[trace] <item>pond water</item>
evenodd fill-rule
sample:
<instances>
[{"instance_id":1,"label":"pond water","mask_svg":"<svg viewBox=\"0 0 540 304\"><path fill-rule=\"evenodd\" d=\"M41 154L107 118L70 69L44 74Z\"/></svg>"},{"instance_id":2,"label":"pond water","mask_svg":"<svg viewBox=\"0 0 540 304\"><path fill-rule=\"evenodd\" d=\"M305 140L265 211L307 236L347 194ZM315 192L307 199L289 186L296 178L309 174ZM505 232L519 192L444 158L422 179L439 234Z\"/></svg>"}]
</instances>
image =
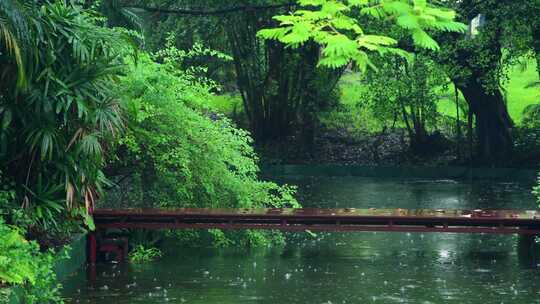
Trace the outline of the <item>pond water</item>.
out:
<instances>
[{"instance_id":1,"label":"pond water","mask_svg":"<svg viewBox=\"0 0 540 304\"><path fill-rule=\"evenodd\" d=\"M64 295L68 303L266 303L270 304L293 303L333 304L344 303L540 303L540 266L535 258L517 250L518 237L474 234L412 233L322 233L315 236L304 234L288 234L289 244L284 248L250 250L230 249L225 250L205 249L167 248L165 257L153 263L141 265L97 265L97 280L88 281L86 272L82 271L65 282ZM322 178L290 177L277 180L299 185L300 198L307 207L404 208L445 208L450 209L493 208L536 209L534 197L530 193L531 185L499 182L475 182L471 184L449 180L429 180L377 179L350 177Z\"/></svg>"}]
</instances>

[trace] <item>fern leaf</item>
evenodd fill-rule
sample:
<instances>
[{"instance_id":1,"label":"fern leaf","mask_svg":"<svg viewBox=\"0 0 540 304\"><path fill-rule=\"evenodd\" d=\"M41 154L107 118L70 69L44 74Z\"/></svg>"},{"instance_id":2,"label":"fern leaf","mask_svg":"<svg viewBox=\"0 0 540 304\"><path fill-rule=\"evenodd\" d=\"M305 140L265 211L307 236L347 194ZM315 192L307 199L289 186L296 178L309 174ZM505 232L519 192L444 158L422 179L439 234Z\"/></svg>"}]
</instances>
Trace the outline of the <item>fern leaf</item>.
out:
<instances>
[{"instance_id":1,"label":"fern leaf","mask_svg":"<svg viewBox=\"0 0 540 304\"><path fill-rule=\"evenodd\" d=\"M440 48L437 42L427 34L424 30L418 29L417 29L412 32L412 37L415 44L416 45L421 47L425 49L435 50L439 50Z\"/></svg>"}]
</instances>

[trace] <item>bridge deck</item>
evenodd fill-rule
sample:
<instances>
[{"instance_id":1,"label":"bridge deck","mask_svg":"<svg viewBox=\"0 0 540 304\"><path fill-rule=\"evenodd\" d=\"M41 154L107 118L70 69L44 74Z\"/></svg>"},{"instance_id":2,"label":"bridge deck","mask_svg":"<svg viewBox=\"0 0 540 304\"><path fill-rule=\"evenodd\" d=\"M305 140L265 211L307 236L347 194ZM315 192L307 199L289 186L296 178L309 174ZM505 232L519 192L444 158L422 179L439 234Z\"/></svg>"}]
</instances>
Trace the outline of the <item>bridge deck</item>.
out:
<instances>
[{"instance_id":1,"label":"bridge deck","mask_svg":"<svg viewBox=\"0 0 540 304\"><path fill-rule=\"evenodd\" d=\"M447 232L517 234L540 234L540 211L522 210L445 210L419 209L412 210L400 209L358 209L352 208L336 209L212 209L183 208L179 209L96 209L93 214L97 229L118 228L170 229L207 228L232 229L274 229L290 231L385 231L408 232Z\"/></svg>"}]
</instances>

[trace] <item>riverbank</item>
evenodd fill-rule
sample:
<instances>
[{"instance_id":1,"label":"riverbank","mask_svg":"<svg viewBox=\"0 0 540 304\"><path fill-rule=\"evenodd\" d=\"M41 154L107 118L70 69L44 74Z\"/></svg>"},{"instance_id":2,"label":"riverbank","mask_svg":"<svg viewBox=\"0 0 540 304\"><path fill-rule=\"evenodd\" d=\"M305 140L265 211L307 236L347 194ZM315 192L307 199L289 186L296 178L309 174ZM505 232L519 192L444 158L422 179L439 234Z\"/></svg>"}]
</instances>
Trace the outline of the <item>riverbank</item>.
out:
<instances>
[{"instance_id":1,"label":"riverbank","mask_svg":"<svg viewBox=\"0 0 540 304\"><path fill-rule=\"evenodd\" d=\"M409 138L405 130L397 128L378 133L352 133L346 130L322 130L315 135L313 142L307 143L296 135L282 140L269 142L257 145L257 150L261 156L262 163L268 165L312 165L323 164L395 167L401 166L406 167L414 166L435 167L470 167L470 163L477 167L492 167L483 164L482 160L471 158L467 143L462 142L458 145L452 140L440 133L435 133L431 136L427 145L420 151L413 151ZM512 159L508 160L504 166L512 168L540 170L540 131L515 129L515 147Z\"/></svg>"},{"instance_id":2,"label":"riverbank","mask_svg":"<svg viewBox=\"0 0 540 304\"><path fill-rule=\"evenodd\" d=\"M493 180L517 182L534 183L538 174L538 170L531 170L515 168L479 168L457 167L398 166L379 166L357 165L329 164L307 165L266 165L261 168L263 176L301 176L324 177L344 177L348 176L355 177L384 178L404 178L413 179L417 178L430 179L480 180Z\"/></svg>"}]
</instances>

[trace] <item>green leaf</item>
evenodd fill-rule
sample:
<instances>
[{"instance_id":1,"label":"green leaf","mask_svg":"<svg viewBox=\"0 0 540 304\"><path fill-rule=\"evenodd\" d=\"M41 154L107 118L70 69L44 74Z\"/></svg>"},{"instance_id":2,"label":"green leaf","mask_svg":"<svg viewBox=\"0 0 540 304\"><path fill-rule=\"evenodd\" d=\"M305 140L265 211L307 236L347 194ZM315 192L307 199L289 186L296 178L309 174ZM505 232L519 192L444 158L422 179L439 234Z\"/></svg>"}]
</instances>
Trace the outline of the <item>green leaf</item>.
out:
<instances>
[{"instance_id":1,"label":"green leaf","mask_svg":"<svg viewBox=\"0 0 540 304\"><path fill-rule=\"evenodd\" d=\"M260 30L257 34L258 37L266 39L279 40L281 40L283 37L288 31L288 29L282 28L276 28L272 29L264 29Z\"/></svg>"},{"instance_id":2,"label":"green leaf","mask_svg":"<svg viewBox=\"0 0 540 304\"><path fill-rule=\"evenodd\" d=\"M367 5L369 2L369 0L348 0L350 7L361 7Z\"/></svg>"},{"instance_id":3,"label":"green leaf","mask_svg":"<svg viewBox=\"0 0 540 304\"><path fill-rule=\"evenodd\" d=\"M416 45L422 48L433 50L439 50L439 46L437 42L432 38L424 31L420 29L417 29L412 32L412 37L415 44Z\"/></svg>"},{"instance_id":4,"label":"green leaf","mask_svg":"<svg viewBox=\"0 0 540 304\"><path fill-rule=\"evenodd\" d=\"M412 15L402 15L398 17L396 21L399 26L406 29L412 29L419 28L420 26L416 17Z\"/></svg>"}]
</instances>

